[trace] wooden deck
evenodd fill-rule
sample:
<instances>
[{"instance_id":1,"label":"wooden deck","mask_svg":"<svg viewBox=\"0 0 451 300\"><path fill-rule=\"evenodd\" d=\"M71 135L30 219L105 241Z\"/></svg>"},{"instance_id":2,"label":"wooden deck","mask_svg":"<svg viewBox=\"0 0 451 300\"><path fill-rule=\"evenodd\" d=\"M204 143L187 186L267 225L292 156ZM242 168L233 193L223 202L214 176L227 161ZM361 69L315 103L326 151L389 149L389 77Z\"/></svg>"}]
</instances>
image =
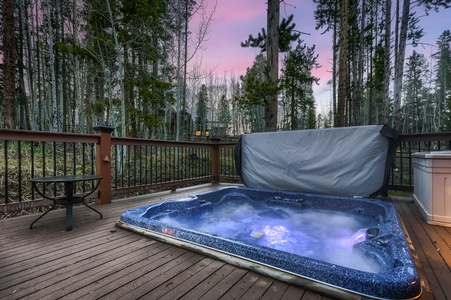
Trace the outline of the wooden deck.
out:
<instances>
[{"instance_id":1,"label":"wooden deck","mask_svg":"<svg viewBox=\"0 0 451 300\"><path fill-rule=\"evenodd\" d=\"M222 187L217 185L204 185L191 188L182 189L174 193L163 192L115 202L111 204L95 207L104 214L102 219L94 212L84 207L75 207L74 212L74 229L70 232L65 231L65 209L53 211L37 222L31 231L28 227L37 215L24 216L0 221L0 299L101 299L213 299L332 299L325 296L246 270L238 268L214 259L117 228L115 223L123 212L130 208L155 202L178 198ZM427 225L423 220L417 208L412 201L396 201L395 204L403 221L421 265L435 299L451 299L451 228Z\"/></svg>"}]
</instances>

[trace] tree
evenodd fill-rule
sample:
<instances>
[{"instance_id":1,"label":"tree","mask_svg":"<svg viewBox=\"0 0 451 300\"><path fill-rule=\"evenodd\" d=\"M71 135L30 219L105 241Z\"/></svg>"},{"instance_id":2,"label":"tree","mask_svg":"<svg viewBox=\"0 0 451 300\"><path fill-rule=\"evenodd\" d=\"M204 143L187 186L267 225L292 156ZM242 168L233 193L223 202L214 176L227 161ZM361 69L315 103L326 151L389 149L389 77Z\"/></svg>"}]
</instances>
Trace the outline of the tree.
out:
<instances>
[{"instance_id":1,"label":"tree","mask_svg":"<svg viewBox=\"0 0 451 300\"><path fill-rule=\"evenodd\" d=\"M440 36L437 41L438 51L433 55L437 60L435 68L436 75L435 79L437 98L437 107L439 112L444 112L449 111L446 113L447 117L443 128L446 131L451 131L451 30L445 30ZM441 123L440 121L439 126L440 128Z\"/></svg>"},{"instance_id":2,"label":"tree","mask_svg":"<svg viewBox=\"0 0 451 300\"><path fill-rule=\"evenodd\" d=\"M120 99L121 108L120 113L121 117L120 136L124 137L127 136L126 117L127 116L125 108L126 106L125 100L124 71L121 49L119 42L117 30L117 26L115 16L116 14L113 15L113 11L110 4L110 0L106 0L108 16L111 23L111 31L113 38L114 44L114 48L116 55L116 62L118 66L117 73L119 85Z\"/></svg>"},{"instance_id":3,"label":"tree","mask_svg":"<svg viewBox=\"0 0 451 300\"><path fill-rule=\"evenodd\" d=\"M207 6L204 0L197 1L189 0L176 0L173 5L174 15L176 21L174 25L175 40L177 44L175 69L176 77L176 111L186 111L186 102L187 68L188 64L197 52L201 49L203 44L208 37L210 25L213 19L216 8L216 3L211 11L207 11ZM192 32L187 26L196 14L200 16L200 21L195 31L196 33L194 38L190 38ZM180 118L177 116L176 137L177 141L179 139L180 127Z\"/></svg>"},{"instance_id":4,"label":"tree","mask_svg":"<svg viewBox=\"0 0 451 300\"><path fill-rule=\"evenodd\" d=\"M368 116L368 120L369 124L377 124L384 123L384 110L386 104L384 100L385 94L385 78L386 72L385 65L386 67L385 54L385 48L382 42L376 45L374 52L372 63L372 67L368 76L367 85L368 86L371 94L369 96L371 100L369 104Z\"/></svg>"},{"instance_id":5,"label":"tree","mask_svg":"<svg viewBox=\"0 0 451 300\"><path fill-rule=\"evenodd\" d=\"M349 5L349 0L341 0L341 8L340 31L340 40L339 47L340 51L338 76L339 76L338 96L337 113L337 124L334 126L341 127L346 126L345 108L348 96L348 43Z\"/></svg>"},{"instance_id":6,"label":"tree","mask_svg":"<svg viewBox=\"0 0 451 300\"><path fill-rule=\"evenodd\" d=\"M251 125L251 131L256 132L267 131L265 114L266 114L265 106L270 100L272 96L278 94L279 88L274 82L268 79L266 68L267 64L266 59L263 54L259 54L256 58L252 67L247 69L246 74L247 75L241 76L242 86L242 93L239 99L240 107L247 113L248 120Z\"/></svg>"},{"instance_id":7,"label":"tree","mask_svg":"<svg viewBox=\"0 0 451 300\"><path fill-rule=\"evenodd\" d=\"M165 107L165 101L172 103L171 85L167 80L166 75L158 67L159 63L165 66L167 58L158 40L166 40L165 15L165 4L157 0L145 1L123 0L120 9L120 25L118 33L119 41L123 48L125 100L127 116L126 120L128 135L135 137L153 136L158 128L164 125Z\"/></svg>"},{"instance_id":8,"label":"tree","mask_svg":"<svg viewBox=\"0 0 451 300\"><path fill-rule=\"evenodd\" d=\"M363 44L365 28L366 1L362 0L362 6L359 12L358 9L358 1L350 1L350 9L349 13L351 17L349 20L349 37L350 67L351 71L350 78L350 92L348 104L349 110L348 124L353 125L361 125L362 90L363 62L363 50L364 46ZM361 22L360 27L359 26L358 18L356 17L359 13Z\"/></svg>"},{"instance_id":9,"label":"tree","mask_svg":"<svg viewBox=\"0 0 451 300\"><path fill-rule=\"evenodd\" d=\"M25 75L25 48L26 50L25 41L25 27L26 22L24 22L25 6L23 0L19 0L18 3L18 40L17 45L18 59L17 63L18 75L17 99L18 105L18 114L17 127L20 129L30 129L30 119L28 106L29 104L27 100L26 93L26 88L25 86L27 81Z\"/></svg>"},{"instance_id":10,"label":"tree","mask_svg":"<svg viewBox=\"0 0 451 300\"><path fill-rule=\"evenodd\" d=\"M385 21L384 44L385 44L384 51L384 65L383 88L383 116L382 120L384 124L388 124L388 118L389 96L389 90L391 70L390 65L391 61L390 57L391 47L391 4L392 0L385 0Z\"/></svg>"},{"instance_id":11,"label":"tree","mask_svg":"<svg viewBox=\"0 0 451 300\"><path fill-rule=\"evenodd\" d=\"M401 95L404 65L406 44L407 44L407 40L411 40L413 45L417 44L423 35L423 30L417 26L419 20L412 11L416 6L421 6L425 9L426 13L432 9L438 10L441 7L446 8L450 7L450 0L422 0L414 3L415 6L411 6L411 0L404 0L401 19L399 16L399 0L397 0L396 12L395 41L395 53L394 62L395 66L394 73L394 97L393 120L393 128L398 129L400 125L401 116L400 112L401 102ZM401 22L400 28L399 26L399 22Z\"/></svg>"},{"instance_id":12,"label":"tree","mask_svg":"<svg viewBox=\"0 0 451 300\"><path fill-rule=\"evenodd\" d=\"M422 117L422 112L426 111L428 105L423 97L422 93L424 82L424 70L428 69L427 63L424 55L413 51L412 55L408 59L406 66L407 67L404 86L406 102L403 106L403 112L404 124L402 130L405 133L417 133L424 132L424 129L422 125L425 118Z\"/></svg>"},{"instance_id":13,"label":"tree","mask_svg":"<svg viewBox=\"0 0 451 300\"><path fill-rule=\"evenodd\" d=\"M230 85L231 95L231 107L232 135L237 135L242 132L248 132L245 127L244 121L244 115L245 115L243 107L240 103L241 95L242 90L240 84L240 78L231 75Z\"/></svg>"},{"instance_id":14,"label":"tree","mask_svg":"<svg viewBox=\"0 0 451 300\"><path fill-rule=\"evenodd\" d=\"M333 55L332 62L332 103L333 111L329 111L333 116L333 124L337 124L337 61L338 39L337 37L338 33L338 26L340 17L339 13L340 9L340 4L341 0L313 0L317 4L317 8L314 13L315 17L316 23L315 29L318 30L320 28L326 28L321 34L323 34L331 30L333 31L332 50ZM332 124L327 124L330 126Z\"/></svg>"},{"instance_id":15,"label":"tree","mask_svg":"<svg viewBox=\"0 0 451 300\"><path fill-rule=\"evenodd\" d=\"M208 92L207 88L205 84L202 84L202 85L199 92L197 105L196 108L195 128L201 132L201 135L205 135L208 128L207 127L207 117L208 109L207 111L208 99Z\"/></svg>"},{"instance_id":16,"label":"tree","mask_svg":"<svg viewBox=\"0 0 451 300\"><path fill-rule=\"evenodd\" d=\"M15 21L14 15L15 5L15 0L5 0L3 4L3 37L4 59L4 73L3 77L4 81L3 92L4 90L3 105L3 114L4 118L3 122L5 128L16 129L16 92L15 94L16 86L16 62Z\"/></svg>"},{"instance_id":17,"label":"tree","mask_svg":"<svg viewBox=\"0 0 451 300\"><path fill-rule=\"evenodd\" d=\"M289 105L289 117L290 121L288 126L291 130L311 128L312 124L309 121L311 109L315 109L314 100L310 93L313 83L318 83L319 79L311 74L311 70L321 67L317 62L318 55L315 55L315 46L309 47L299 39L296 47L288 53L284 60L284 66L282 70L281 86L286 92ZM313 123L313 128L316 126Z\"/></svg>"},{"instance_id":18,"label":"tree","mask_svg":"<svg viewBox=\"0 0 451 300\"><path fill-rule=\"evenodd\" d=\"M221 126L225 128L226 129L228 128L231 121L231 116L230 112L229 101L226 96L227 95L222 95L220 99L219 105L218 120L220 122Z\"/></svg>"},{"instance_id":19,"label":"tree","mask_svg":"<svg viewBox=\"0 0 451 300\"><path fill-rule=\"evenodd\" d=\"M267 67L268 77L271 82L276 85L278 81L278 74L279 70L278 65L279 37L279 28L280 4L279 0L268 0L267 21L268 36L267 41L267 59L268 63ZM277 94L273 93L265 103L265 131L276 131L277 129L278 103Z\"/></svg>"},{"instance_id":20,"label":"tree","mask_svg":"<svg viewBox=\"0 0 451 300\"><path fill-rule=\"evenodd\" d=\"M278 85L278 74L279 70L278 63L278 51L284 52L288 51L290 47L290 42L298 38L300 33L293 34L292 32L296 24L290 24L293 16L290 16L287 21L285 18L279 28L280 6L280 0L268 0L267 19L267 26L268 36L263 28L261 33L255 39L251 34L246 42L241 43L241 47L257 47L261 49L261 51L267 53L267 60L266 75L273 85ZM265 98L265 131L276 131L277 129L278 101L276 92Z\"/></svg>"},{"instance_id":21,"label":"tree","mask_svg":"<svg viewBox=\"0 0 451 300\"><path fill-rule=\"evenodd\" d=\"M290 50L291 42L296 41L300 36L300 32L295 31L296 24L292 23L294 16L290 15L287 19L283 18L278 28L279 44L279 52L286 52ZM267 52L268 47L267 46L268 37L265 29L263 27L260 34L259 32L256 38L251 33L247 40L241 43L241 47L247 47L260 48L262 53Z\"/></svg>"}]
</instances>

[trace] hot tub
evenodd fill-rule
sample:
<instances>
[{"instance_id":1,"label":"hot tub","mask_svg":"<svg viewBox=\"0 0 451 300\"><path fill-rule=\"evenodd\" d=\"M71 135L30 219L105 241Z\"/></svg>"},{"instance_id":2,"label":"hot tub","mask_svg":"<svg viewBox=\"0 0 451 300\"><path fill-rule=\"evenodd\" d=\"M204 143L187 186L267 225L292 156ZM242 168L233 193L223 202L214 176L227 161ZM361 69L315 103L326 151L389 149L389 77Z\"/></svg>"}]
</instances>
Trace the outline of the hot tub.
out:
<instances>
[{"instance_id":1,"label":"hot tub","mask_svg":"<svg viewBox=\"0 0 451 300\"><path fill-rule=\"evenodd\" d=\"M231 187L182 199L135 208L123 213L118 223L120 227L221 259L229 263L256 271L290 283L306 287L338 298L413 299L421 295L420 280L394 206L376 199L333 196L237 187Z\"/></svg>"}]
</instances>

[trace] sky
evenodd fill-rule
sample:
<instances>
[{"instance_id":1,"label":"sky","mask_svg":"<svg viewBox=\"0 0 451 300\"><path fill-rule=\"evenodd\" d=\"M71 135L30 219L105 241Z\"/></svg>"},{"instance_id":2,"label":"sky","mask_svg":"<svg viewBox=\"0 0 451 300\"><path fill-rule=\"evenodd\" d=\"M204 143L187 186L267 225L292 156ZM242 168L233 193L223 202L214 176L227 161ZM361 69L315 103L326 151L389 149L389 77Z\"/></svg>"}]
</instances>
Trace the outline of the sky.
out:
<instances>
[{"instance_id":1,"label":"sky","mask_svg":"<svg viewBox=\"0 0 451 300\"><path fill-rule=\"evenodd\" d=\"M206 0L207 10L211 12L216 2L216 8L210 28L208 39L203 45L204 49L198 55L209 70L214 69L214 73L219 76L242 75L246 73L246 68L251 67L255 58L259 53L258 49L241 47L240 43L248 38L249 34L256 36L266 24L267 0ZM280 9L280 18L286 18L293 13L297 30L307 33L300 36L308 46L316 45L316 53L319 54L318 61L322 66L319 70L312 70L313 75L320 78L319 85L314 85L314 94L317 104L317 111L324 114L329 108L331 96L330 87L327 83L331 78L332 38L331 33L321 34L322 30L315 31L316 22L314 18L314 11L316 7L312 0L285 0L285 6L282 2ZM451 29L451 24L448 20L451 16L451 8L438 13L430 11L429 16L420 18L420 26L424 29L425 35L422 39L423 43L434 44L442 32L447 29ZM418 46L414 50L424 53L428 59L434 48L430 46ZM407 48L406 57L411 53L413 47ZM423 11L418 11L417 16L425 15Z\"/></svg>"}]
</instances>

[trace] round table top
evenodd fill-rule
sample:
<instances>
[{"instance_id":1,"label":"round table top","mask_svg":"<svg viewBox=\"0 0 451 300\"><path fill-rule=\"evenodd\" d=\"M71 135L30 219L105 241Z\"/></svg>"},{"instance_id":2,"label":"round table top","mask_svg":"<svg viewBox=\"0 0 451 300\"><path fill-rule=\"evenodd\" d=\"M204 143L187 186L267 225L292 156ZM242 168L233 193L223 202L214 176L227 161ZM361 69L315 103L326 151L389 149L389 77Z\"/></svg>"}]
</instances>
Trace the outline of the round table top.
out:
<instances>
[{"instance_id":1,"label":"round table top","mask_svg":"<svg viewBox=\"0 0 451 300\"><path fill-rule=\"evenodd\" d=\"M60 183L69 182L87 181L92 180L98 180L103 178L103 176L95 175L66 175L64 176L50 176L46 177L34 178L30 179L31 182L38 183L57 183L62 182Z\"/></svg>"}]
</instances>

